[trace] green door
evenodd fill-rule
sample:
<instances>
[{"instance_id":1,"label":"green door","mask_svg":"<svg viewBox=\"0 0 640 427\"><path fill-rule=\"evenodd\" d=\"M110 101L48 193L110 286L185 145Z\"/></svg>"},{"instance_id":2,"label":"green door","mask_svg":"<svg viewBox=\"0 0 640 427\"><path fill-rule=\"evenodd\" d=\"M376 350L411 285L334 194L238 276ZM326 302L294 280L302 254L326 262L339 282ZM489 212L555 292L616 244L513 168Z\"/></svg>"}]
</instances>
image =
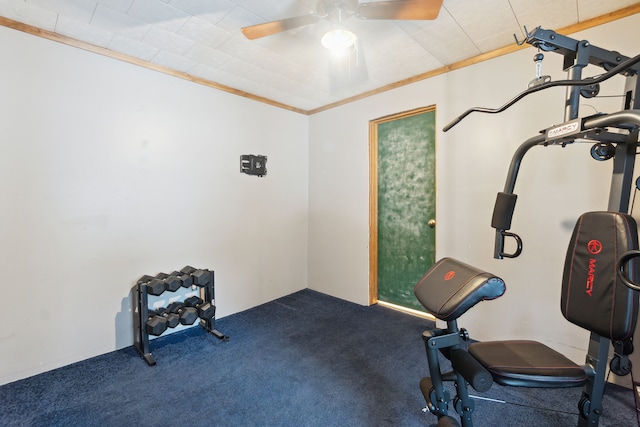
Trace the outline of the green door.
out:
<instances>
[{"instance_id":1,"label":"green door","mask_svg":"<svg viewBox=\"0 0 640 427\"><path fill-rule=\"evenodd\" d=\"M435 107L427 107L372 121L370 129L371 139L372 188L371 207L372 236L371 261L372 288L377 288L377 295L371 295L372 302L378 300L414 309L422 309L413 293L413 287L435 260Z\"/></svg>"}]
</instances>

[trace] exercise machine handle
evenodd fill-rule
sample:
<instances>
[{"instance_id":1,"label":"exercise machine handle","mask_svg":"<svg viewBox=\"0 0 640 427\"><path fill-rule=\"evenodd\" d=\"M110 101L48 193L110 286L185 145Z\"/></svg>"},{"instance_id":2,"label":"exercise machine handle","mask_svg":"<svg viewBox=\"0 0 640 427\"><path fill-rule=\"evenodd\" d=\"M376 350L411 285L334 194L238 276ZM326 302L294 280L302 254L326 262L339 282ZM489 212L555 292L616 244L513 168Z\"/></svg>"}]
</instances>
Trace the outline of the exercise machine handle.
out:
<instances>
[{"instance_id":1,"label":"exercise machine handle","mask_svg":"<svg viewBox=\"0 0 640 427\"><path fill-rule=\"evenodd\" d=\"M467 115L476 110L472 109L466 110L463 114L457 117L443 127L443 132L447 132L465 118Z\"/></svg>"},{"instance_id":2,"label":"exercise machine handle","mask_svg":"<svg viewBox=\"0 0 640 427\"><path fill-rule=\"evenodd\" d=\"M494 258L498 259L509 258L515 258L521 254L523 244L522 240L517 234L513 233L507 232L510 228L517 198L517 196L514 192L515 185L522 160L525 154L533 147L538 145L545 144L545 134L539 134L527 140L521 144L512 157L503 192L499 192L497 196L493 214L491 226L496 229L496 233L494 251ZM506 237L513 238L518 246L513 253L504 253L504 243Z\"/></svg>"},{"instance_id":3,"label":"exercise machine handle","mask_svg":"<svg viewBox=\"0 0 640 427\"><path fill-rule=\"evenodd\" d=\"M517 95L502 106L498 108L493 109L481 107L474 107L469 109L446 125L443 129L444 133L449 130L472 112L479 112L491 114L499 113L505 110L529 94L553 87L562 86L586 86L600 83L630 68L640 62L640 54L620 63L606 72L596 77L589 77L585 79L577 80L563 80L553 81L529 88Z\"/></svg>"},{"instance_id":4,"label":"exercise machine handle","mask_svg":"<svg viewBox=\"0 0 640 427\"><path fill-rule=\"evenodd\" d=\"M631 289L636 291L640 291L640 284L634 282L629 278L628 273L629 269L626 267L628 262L635 258L640 257L640 250L633 250L624 253L617 262L617 273L619 278L622 282L624 284Z\"/></svg>"},{"instance_id":5,"label":"exercise machine handle","mask_svg":"<svg viewBox=\"0 0 640 427\"><path fill-rule=\"evenodd\" d=\"M509 258L515 258L519 256L522 252L523 244L522 239L517 234L509 232L502 230L497 230L495 238L494 254L494 258L498 259ZM510 237L515 240L517 245L516 250L512 253L508 253L504 252L505 241L506 237Z\"/></svg>"},{"instance_id":6,"label":"exercise machine handle","mask_svg":"<svg viewBox=\"0 0 640 427\"><path fill-rule=\"evenodd\" d=\"M498 192L492 218L491 226L496 229L496 233L494 251L494 258L498 259L509 258L514 258L520 255L522 251L522 240L517 234L505 231L510 229L513 215L517 198L517 194L502 192ZM508 253L504 252L505 240L506 236L515 239L517 245L516 250L512 253Z\"/></svg>"}]
</instances>

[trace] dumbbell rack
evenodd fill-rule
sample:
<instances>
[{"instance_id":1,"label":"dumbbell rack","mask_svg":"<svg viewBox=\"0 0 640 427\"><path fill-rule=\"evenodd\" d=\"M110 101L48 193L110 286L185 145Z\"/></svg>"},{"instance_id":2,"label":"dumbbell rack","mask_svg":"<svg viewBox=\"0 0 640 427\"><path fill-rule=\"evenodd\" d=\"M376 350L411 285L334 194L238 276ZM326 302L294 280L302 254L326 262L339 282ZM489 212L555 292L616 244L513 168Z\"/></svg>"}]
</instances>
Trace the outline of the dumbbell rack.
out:
<instances>
[{"instance_id":1,"label":"dumbbell rack","mask_svg":"<svg viewBox=\"0 0 640 427\"><path fill-rule=\"evenodd\" d=\"M154 366L156 362L150 351L150 345L149 334L146 328L146 322L149 317L148 295L147 280L150 276L144 276L136 283L134 295L134 347L149 366ZM208 283L203 286L198 286L199 290L200 296L204 301L214 306L214 270L199 270L209 274L209 278ZM215 324L215 315L209 319L199 319L201 327L218 338L224 341L228 341L229 337L216 329Z\"/></svg>"}]
</instances>

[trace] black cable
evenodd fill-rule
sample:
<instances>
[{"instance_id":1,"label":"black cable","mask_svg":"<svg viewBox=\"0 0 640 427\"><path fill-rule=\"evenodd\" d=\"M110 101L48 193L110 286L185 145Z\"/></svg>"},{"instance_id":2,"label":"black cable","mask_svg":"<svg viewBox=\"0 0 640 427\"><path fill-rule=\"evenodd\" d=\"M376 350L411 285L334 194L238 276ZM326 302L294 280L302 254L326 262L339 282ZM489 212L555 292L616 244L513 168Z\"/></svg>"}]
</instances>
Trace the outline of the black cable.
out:
<instances>
[{"instance_id":1,"label":"black cable","mask_svg":"<svg viewBox=\"0 0 640 427\"><path fill-rule=\"evenodd\" d=\"M500 399L498 399L473 395L469 395L470 398L475 399L484 400L492 402L521 407L555 413L573 415L578 415L579 417L579 412L566 411L562 410L554 409L547 407L543 407L526 403L513 402Z\"/></svg>"}]
</instances>

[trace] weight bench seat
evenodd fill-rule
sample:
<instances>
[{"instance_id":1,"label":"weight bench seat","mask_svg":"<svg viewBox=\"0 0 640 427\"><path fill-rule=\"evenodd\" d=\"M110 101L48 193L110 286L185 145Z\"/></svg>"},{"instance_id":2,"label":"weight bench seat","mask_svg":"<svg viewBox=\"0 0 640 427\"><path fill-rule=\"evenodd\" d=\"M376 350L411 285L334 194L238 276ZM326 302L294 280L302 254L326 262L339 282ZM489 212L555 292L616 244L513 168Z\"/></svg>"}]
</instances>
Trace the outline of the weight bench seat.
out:
<instances>
[{"instance_id":1,"label":"weight bench seat","mask_svg":"<svg viewBox=\"0 0 640 427\"><path fill-rule=\"evenodd\" d=\"M513 341L479 342L470 345L468 351L476 359L491 373L495 382L502 385L524 387L551 387L556 388L582 386L590 379L583 368L558 352L536 341L520 340L511 340Z\"/></svg>"}]
</instances>

